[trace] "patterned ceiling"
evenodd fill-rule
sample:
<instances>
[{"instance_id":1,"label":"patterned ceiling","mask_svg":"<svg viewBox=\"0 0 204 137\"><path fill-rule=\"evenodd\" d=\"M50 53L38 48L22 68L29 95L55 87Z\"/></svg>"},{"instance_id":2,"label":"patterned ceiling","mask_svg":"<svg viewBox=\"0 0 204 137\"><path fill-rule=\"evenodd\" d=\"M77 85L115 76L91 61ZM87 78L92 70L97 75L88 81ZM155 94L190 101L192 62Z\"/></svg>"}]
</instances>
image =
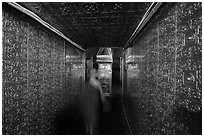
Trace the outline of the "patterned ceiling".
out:
<instances>
[{"instance_id":1,"label":"patterned ceiling","mask_svg":"<svg viewBox=\"0 0 204 137\"><path fill-rule=\"evenodd\" d=\"M130 37L141 20L143 16L151 4L151 2L99 2L93 3L95 2L34 2L20 2L19 4L32 11L44 20L59 30L68 37L75 42L81 46L85 49L96 49L100 47L115 47L114 49L120 48L124 47L124 46Z\"/></svg>"}]
</instances>

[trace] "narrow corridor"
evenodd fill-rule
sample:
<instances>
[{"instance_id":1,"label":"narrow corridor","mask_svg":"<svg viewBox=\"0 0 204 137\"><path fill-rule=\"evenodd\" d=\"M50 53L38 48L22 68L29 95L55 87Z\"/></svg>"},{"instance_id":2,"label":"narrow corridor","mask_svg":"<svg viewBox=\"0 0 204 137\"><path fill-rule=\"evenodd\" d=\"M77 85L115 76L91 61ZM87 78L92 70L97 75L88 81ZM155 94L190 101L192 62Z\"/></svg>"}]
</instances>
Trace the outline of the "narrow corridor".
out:
<instances>
[{"instance_id":1,"label":"narrow corridor","mask_svg":"<svg viewBox=\"0 0 204 137\"><path fill-rule=\"evenodd\" d=\"M2 2L2 109L2 135L84 135L88 134L111 135L202 135L202 2L104 2L54 2ZM107 102L103 101L105 95ZM101 108L102 104L107 108ZM99 124L97 131L97 120Z\"/></svg>"}]
</instances>

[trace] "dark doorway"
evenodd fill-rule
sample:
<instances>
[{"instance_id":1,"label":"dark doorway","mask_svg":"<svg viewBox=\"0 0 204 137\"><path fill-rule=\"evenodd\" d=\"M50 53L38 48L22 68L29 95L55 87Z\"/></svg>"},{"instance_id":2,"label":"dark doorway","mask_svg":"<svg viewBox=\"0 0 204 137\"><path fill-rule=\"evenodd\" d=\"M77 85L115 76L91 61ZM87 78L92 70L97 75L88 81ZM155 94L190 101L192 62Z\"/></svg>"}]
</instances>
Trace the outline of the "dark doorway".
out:
<instances>
[{"instance_id":1,"label":"dark doorway","mask_svg":"<svg viewBox=\"0 0 204 137\"><path fill-rule=\"evenodd\" d=\"M120 82L120 58L113 58L112 71L112 88L117 87L121 87ZM118 90L113 90L113 92L116 92L112 94L120 94L118 93L119 91Z\"/></svg>"}]
</instances>

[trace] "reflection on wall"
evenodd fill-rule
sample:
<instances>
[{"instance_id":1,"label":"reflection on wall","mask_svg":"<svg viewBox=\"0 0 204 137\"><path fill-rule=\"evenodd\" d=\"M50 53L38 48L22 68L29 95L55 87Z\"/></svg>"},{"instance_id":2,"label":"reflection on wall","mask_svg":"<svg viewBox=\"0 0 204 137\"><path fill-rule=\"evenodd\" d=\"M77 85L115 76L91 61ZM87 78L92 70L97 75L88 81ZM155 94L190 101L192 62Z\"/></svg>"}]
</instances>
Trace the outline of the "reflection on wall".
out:
<instances>
[{"instance_id":1,"label":"reflection on wall","mask_svg":"<svg viewBox=\"0 0 204 137\"><path fill-rule=\"evenodd\" d=\"M71 95L78 95L81 90L84 89L85 73L85 58L84 54L81 54L77 49L71 48L66 48L66 59L65 63L66 69L66 80L65 78L66 83L70 83L65 86L65 89L70 92L68 93ZM69 54L71 53L72 55Z\"/></svg>"},{"instance_id":2,"label":"reflection on wall","mask_svg":"<svg viewBox=\"0 0 204 137\"><path fill-rule=\"evenodd\" d=\"M15 10L8 7L3 7L3 11L2 15L3 21L3 66L2 111L2 134L55 134L54 121L56 114L73 101L74 97L70 92L78 90L79 86L73 85L83 80L84 75L82 75L78 78L72 77L69 72L71 66L66 65L66 61L65 54L71 53L77 49L66 50L66 47L71 47L71 45L49 31L42 28ZM80 58L82 67L83 58ZM84 68L79 68L81 70ZM75 79L75 81L71 80Z\"/></svg>"},{"instance_id":3,"label":"reflection on wall","mask_svg":"<svg viewBox=\"0 0 204 137\"><path fill-rule=\"evenodd\" d=\"M130 55L128 59L126 61L127 81L126 80L127 84L127 91L129 95L137 97L140 97L140 92L132 92L132 89L137 89L138 91L140 87L139 87L141 80L140 81L141 75L141 67L140 69L142 61L143 57L144 56L139 55L135 56L136 55Z\"/></svg>"},{"instance_id":4,"label":"reflection on wall","mask_svg":"<svg viewBox=\"0 0 204 137\"><path fill-rule=\"evenodd\" d=\"M136 67L136 64L130 66L129 62L134 62L135 58L130 61L130 59L126 57L126 61L127 72L127 90L124 96L124 100L133 133L142 134L202 134L202 90L201 92L202 84L201 73L202 65L201 61L202 53L202 12L201 14L202 7L201 3L177 3L172 6L163 6L160 12L152 20L140 35L138 39L135 39L132 45L133 55L140 55L144 56L142 62ZM139 75L132 76L133 72L135 73L133 66L140 70Z\"/></svg>"}]
</instances>

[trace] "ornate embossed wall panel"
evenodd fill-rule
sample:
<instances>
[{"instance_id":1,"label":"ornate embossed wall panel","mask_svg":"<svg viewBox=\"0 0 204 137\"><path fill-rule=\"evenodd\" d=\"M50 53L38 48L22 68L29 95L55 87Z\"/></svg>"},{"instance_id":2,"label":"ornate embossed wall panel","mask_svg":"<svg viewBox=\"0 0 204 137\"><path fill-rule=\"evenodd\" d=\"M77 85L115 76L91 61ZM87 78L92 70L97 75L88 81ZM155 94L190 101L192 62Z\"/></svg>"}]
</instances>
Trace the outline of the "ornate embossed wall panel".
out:
<instances>
[{"instance_id":1,"label":"ornate embossed wall panel","mask_svg":"<svg viewBox=\"0 0 204 137\"><path fill-rule=\"evenodd\" d=\"M202 95L201 86L202 82L201 75L202 40L202 15L201 11L202 7L201 3L172 3L170 4L163 4L163 6L145 28L138 38L136 38L132 44L133 52L133 56L144 56L142 63L138 64L140 72L137 77L127 77L129 82L127 83L132 87L125 97L125 101L126 107L130 121L130 124L135 134L202 134ZM137 64L134 59L131 63ZM126 76L134 76L132 73ZM133 96L132 93L136 93L137 96Z\"/></svg>"},{"instance_id":2,"label":"ornate embossed wall panel","mask_svg":"<svg viewBox=\"0 0 204 137\"><path fill-rule=\"evenodd\" d=\"M73 50L77 50L72 45L67 43L61 38L47 30L28 17L8 6L4 4L3 7L3 50L3 81L2 110L3 108L2 130L3 134L46 134L56 134L55 119L57 114L65 107L73 103L76 95L70 94L79 90L80 92L78 83L82 83L84 79L83 71L85 67L77 67L81 73L80 78L76 78L76 75L64 75L70 70L65 66L66 62L66 54L72 54ZM83 52L78 51L78 62L83 66L84 64L84 56L82 59ZM75 79L75 81L66 81L66 79ZM64 50L69 47L73 49L71 50ZM76 58L71 61L75 62ZM20 18L21 14L24 18ZM67 86L69 87L68 89L64 88Z\"/></svg>"}]
</instances>

